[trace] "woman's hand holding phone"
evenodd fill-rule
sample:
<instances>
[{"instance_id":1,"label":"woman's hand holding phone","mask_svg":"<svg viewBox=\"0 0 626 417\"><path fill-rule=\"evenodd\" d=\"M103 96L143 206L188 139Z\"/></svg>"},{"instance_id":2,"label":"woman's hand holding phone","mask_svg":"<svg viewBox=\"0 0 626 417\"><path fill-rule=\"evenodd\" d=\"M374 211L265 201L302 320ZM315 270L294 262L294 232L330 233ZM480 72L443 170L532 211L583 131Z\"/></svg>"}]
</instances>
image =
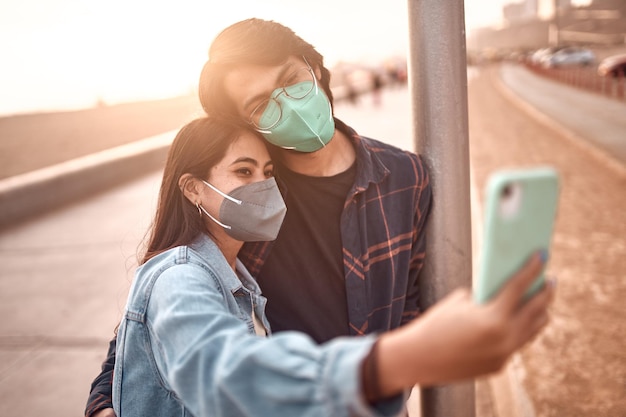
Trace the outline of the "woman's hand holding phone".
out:
<instances>
[{"instance_id":1,"label":"woman's hand holding phone","mask_svg":"<svg viewBox=\"0 0 626 417\"><path fill-rule=\"evenodd\" d=\"M382 336L379 342L378 364L380 372L380 390L389 394L397 393L399 388L417 384L426 386L473 378L500 370L513 353L534 338L549 321L549 307L554 297L554 286L549 283L541 288L531 298L525 297L525 293L542 271L547 257L535 252L519 271L512 276L494 297L482 304L473 301L471 292L466 289L457 289L428 310L424 315L405 326Z\"/></svg>"}]
</instances>

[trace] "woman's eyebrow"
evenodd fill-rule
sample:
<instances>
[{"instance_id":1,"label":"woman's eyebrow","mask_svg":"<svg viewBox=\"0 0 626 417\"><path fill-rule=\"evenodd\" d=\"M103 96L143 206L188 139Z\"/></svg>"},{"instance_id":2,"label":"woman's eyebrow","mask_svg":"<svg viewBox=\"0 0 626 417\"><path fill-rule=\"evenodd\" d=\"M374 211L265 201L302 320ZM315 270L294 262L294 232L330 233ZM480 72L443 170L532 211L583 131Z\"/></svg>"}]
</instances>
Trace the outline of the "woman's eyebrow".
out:
<instances>
[{"instance_id":1,"label":"woman's eyebrow","mask_svg":"<svg viewBox=\"0 0 626 417\"><path fill-rule=\"evenodd\" d=\"M247 163L253 164L254 166L258 166L259 164L257 160L253 158L249 157L242 157L238 158L230 164L231 166L235 164L244 162Z\"/></svg>"}]
</instances>

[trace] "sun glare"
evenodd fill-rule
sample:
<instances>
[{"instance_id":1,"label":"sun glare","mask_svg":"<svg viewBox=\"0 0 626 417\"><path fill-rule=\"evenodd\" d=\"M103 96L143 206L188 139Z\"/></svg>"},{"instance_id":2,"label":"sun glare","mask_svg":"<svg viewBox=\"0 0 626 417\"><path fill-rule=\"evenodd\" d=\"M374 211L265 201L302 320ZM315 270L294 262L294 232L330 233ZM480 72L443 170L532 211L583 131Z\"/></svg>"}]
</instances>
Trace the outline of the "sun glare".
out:
<instances>
[{"instance_id":1,"label":"sun glare","mask_svg":"<svg viewBox=\"0 0 626 417\"><path fill-rule=\"evenodd\" d=\"M222 28L242 19L256 17L274 20L291 27L299 35L314 45L325 57L326 66L331 67L338 61L382 61L385 57L405 54L408 42L407 2L389 2L376 7L362 7L360 0L321 0L313 7L289 0L232 0L218 4L204 0L180 0L176 2L155 2L151 0L111 0L104 2L77 0L22 0L21 2L0 2L0 37L12 40L0 44L0 56L4 57L0 70L0 114L56 110L89 107L99 103L111 104L121 102L174 96L188 93L196 89L200 71L206 59L210 43Z\"/></svg>"}]
</instances>

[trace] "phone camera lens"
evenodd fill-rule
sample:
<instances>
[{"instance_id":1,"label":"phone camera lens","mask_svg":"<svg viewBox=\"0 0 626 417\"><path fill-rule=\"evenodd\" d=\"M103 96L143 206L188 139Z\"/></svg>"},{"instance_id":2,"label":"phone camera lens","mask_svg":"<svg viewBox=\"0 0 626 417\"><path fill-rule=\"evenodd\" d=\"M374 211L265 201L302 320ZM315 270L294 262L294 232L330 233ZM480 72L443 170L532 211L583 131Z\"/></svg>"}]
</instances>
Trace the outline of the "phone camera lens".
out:
<instances>
[{"instance_id":1,"label":"phone camera lens","mask_svg":"<svg viewBox=\"0 0 626 417\"><path fill-rule=\"evenodd\" d=\"M509 184L502 189L501 193L501 197L506 199L507 198L511 196L513 191L512 188L513 187Z\"/></svg>"}]
</instances>

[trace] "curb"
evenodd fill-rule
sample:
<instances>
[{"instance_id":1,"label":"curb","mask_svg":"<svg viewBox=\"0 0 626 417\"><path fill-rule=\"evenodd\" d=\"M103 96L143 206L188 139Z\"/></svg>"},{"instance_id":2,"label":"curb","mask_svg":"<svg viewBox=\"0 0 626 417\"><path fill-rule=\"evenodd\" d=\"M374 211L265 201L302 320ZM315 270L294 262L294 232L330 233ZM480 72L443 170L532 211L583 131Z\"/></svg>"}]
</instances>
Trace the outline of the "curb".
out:
<instances>
[{"instance_id":1,"label":"curb","mask_svg":"<svg viewBox=\"0 0 626 417\"><path fill-rule=\"evenodd\" d=\"M503 371L489 378L488 382L493 394L495 412L497 417L535 417L536 415L532 401L523 387L522 382L523 376L525 371L523 365L521 355L517 352L511 358Z\"/></svg>"},{"instance_id":2,"label":"curb","mask_svg":"<svg viewBox=\"0 0 626 417\"><path fill-rule=\"evenodd\" d=\"M175 136L177 129L141 140L109 149L38 170L0 180L0 230L14 226L28 219L59 208L127 181L163 167L169 147Z\"/></svg>"},{"instance_id":3,"label":"curb","mask_svg":"<svg viewBox=\"0 0 626 417\"><path fill-rule=\"evenodd\" d=\"M0 180L0 230L5 230L27 220L62 207L123 183L155 170L163 169L169 148L179 129L170 131L113 148L91 154L52 166ZM341 86L337 86L332 89L335 102L346 99L346 90Z\"/></svg>"}]
</instances>

